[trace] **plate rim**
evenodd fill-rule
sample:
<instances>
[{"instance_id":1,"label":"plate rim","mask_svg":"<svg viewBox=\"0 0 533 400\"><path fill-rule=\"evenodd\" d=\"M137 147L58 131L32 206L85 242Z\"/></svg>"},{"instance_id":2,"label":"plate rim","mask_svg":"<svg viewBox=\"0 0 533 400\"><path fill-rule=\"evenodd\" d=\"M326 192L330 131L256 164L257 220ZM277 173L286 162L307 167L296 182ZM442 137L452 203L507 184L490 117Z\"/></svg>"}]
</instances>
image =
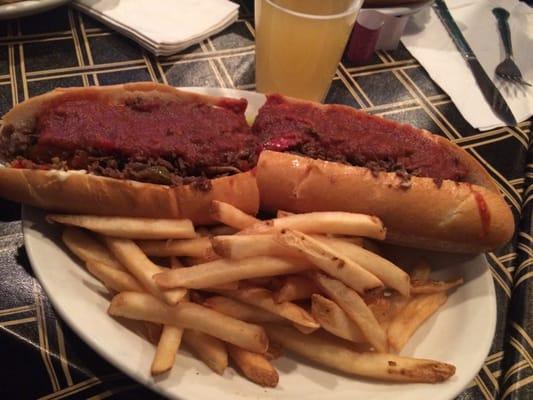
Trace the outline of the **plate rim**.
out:
<instances>
[{"instance_id":1,"label":"plate rim","mask_svg":"<svg viewBox=\"0 0 533 400\"><path fill-rule=\"evenodd\" d=\"M3 4L0 5L0 20L12 19L29 16L42 12L44 12L63 5L72 1L73 0L25 0L19 2Z\"/></svg>"},{"instance_id":2,"label":"plate rim","mask_svg":"<svg viewBox=\"0 0 533 400\"><path fill-rule=\"evenodd\" d=\"M115 368L129 377L133 380L139 382L154 391L164 396L169 396L169 391L159 385L156 381L145 377L123 368L123 366L108 356L107 352L94 341L90 334L78 328L74 318L70 314L63 310L63 306L56 299L49 287L46 279L42 279L41 268L35 268L34 265L39 265L35 261L35 255L33 250L32 229L29 223L30 219L26 216L39 209L23 205L21 217L24 237L24 243L31 266L36 278L38 279L55 311L82 340L88 346L107 362L114 366ZM480 349L484 355L483 360L479 367L481 368L483 364L490 352L496 331L497 323L497 302L494 281L490 279L488 294L490 298L490 308L487 313L489 315L488 326L484 327L489 331L491 340L487 342L484 349ZM214 95L239 96L244 92L249 95L265 98L265 95L254 91L249 91L229 88L193 87L176 87L179 89L205 93ZM464 384L457 386L457 389L450 393L449 399L452 399L462 392L475 377L479 373L479 369L469 375ZM492 277L486 253L478 254L482 258L488 274ZM172 397L178 399L185 399L180 395L175 395L173 392Z\"/></svg>"}]
</instances>

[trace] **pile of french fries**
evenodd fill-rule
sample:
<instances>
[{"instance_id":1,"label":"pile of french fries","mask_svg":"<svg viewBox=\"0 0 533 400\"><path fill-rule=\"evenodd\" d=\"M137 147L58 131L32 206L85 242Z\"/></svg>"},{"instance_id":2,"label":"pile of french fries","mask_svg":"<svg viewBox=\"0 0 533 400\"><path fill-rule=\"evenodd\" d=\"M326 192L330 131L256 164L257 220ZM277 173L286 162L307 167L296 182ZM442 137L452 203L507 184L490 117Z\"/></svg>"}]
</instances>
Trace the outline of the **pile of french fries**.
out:
<instances>
[{"instance_id":1,"label":"pile of french fries","mask_svg":"<svg viewBox=\"0 0 533 400\"><path fill-rule=\"evenodd\" d=\"M66 246L85 263L87 270L114 293L108 311L111 316L144 321L158 344L150 370L154 376L171 370L182 342L216 373L223 374L230 360L245 377L262 386L275 387L280 379L273 362L286 350L343 373L385 381L434 383L446 380L455 373L455 366L442 362L397 355L420 325L446 302L449 291L462 283L462 278L449 282L431 281L429 265L422 261L411 269L410 274L380 255L380 247L376 241L385 239L386 231L379 218L361 214L338 212L319 212L296 214L279 211L276 219L261 221L228 204L214 201L209 213L221 226L195 228L189 220L150 219L80 215L47 215L49 221L65 225L62 238Z\"/></svg>"}]
</instances>

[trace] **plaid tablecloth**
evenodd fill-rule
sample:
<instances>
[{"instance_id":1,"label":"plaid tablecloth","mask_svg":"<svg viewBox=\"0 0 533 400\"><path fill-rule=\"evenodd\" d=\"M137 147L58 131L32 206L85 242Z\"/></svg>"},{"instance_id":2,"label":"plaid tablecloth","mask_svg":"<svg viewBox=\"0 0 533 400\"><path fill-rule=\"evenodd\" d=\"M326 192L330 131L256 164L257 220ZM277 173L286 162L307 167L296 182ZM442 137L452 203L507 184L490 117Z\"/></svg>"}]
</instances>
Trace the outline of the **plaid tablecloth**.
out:
<instances>
[{"instance_id":1,"label":"plaid tablecloth","mask_svg":"<svg viewBox=\"0 0 533 400\"><path fill-rule=\"evenodd\" d=\"M448 98L404 48L391 52L378 52L367 66L355 67L344 61L340 64L326 102L347 104L374 114L409 123L442 135L463 147L487 168L512 208L518 227L514 240L498 252L488 254L497 294L498 310L497 332L490 354L478 375L458 399L533 399L533 255L532 246L533 152L530 146L531 122L525 122L511 128L500 128L481 133L468 125ZM67 6L37 16L0 23L0 116L19 102L57 87L101 85L150 80L177 86L218 86L254 90L254 40L253 15L249 1L242 4L239 20L223 32L175 56L156 58L142 50L139 46ZM56 315L33 273L24 249L19 205L0 200L0 399L72 399L76 398L155 399L159 396L137 384L111 366L83 343ZM457 332L458 335L476 335L476 332Z\"/></svg>"}]
</instances>

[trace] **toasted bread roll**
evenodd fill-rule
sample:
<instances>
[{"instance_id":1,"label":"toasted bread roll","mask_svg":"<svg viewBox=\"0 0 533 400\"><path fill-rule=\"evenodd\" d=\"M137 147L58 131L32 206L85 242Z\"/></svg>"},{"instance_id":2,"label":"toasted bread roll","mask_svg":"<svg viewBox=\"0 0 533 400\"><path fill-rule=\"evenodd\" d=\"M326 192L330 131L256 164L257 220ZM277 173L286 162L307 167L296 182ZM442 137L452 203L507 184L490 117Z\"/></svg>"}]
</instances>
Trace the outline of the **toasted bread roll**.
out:
<instances>
[{"instance_id":1,"label":"toasted bread roll","mask_svg":"<svg viewBox=\"0 0 533 400\"><path fill-rule=\"evenodd\" d=\"M0 194L7 199L55 211L104 215L189 218L196 224L205 224L214 222L206 211L213 199L229 203L247 213L254 214L258 211L258 192L253 175L228 166L231 175L222 174L199 185L188 184L186 179L183 184L161 184L129 179L120 179L73 168L70 157L68 171L50 168L50 164L42 169L31 150L26 152L33 157L31 167L16 162L12 157L23 150L14 150L9 147L18 146L26 135L31 143L31 136L39 135L39 118L51 108L69 102L84 101L108 104L115 106L132 107L135 111L146 112L141 107L162 104L199 104L234 117L237 125L242 122L246 126L244 116L245 101L201 95L178 90L168 86L152 83L133 83L131 84L102 87L58 89L30 99L16 106L3 117L0 138L4 167L0 167ZM143 130L131 133L131 141L143 136ZM84 151L84 137L69 140L80 141L77 146ZM182 130L171 131L168 135L181 135ZM10 136L14 134L19 136L14 140ZM105 141L103 149L110 144Z\"/></svg>"},{"instance_id":2,"label":"toasted bread roll","mask_svg":"<svg viewBox=\"0 0 533 400\"><path fill-rule=\"evenodd\" d=\"M396 244L437 250L457 252L480 252L496 248L504 244L511 238L514 228L513 217L509 208L501 196L489 182L486 187L466 182L459 183L445 179L439 188L431 178L413 177L410 189L401 189L399 178L393 173L380 172L377 177L367 168L350 166L298 156L293 154L264 151L259 158L257 176L262 208L272 211L279 209L300 212L335 210L372 214L381 218L388 229L386 240Z\"/></svg>"}]
</instances>

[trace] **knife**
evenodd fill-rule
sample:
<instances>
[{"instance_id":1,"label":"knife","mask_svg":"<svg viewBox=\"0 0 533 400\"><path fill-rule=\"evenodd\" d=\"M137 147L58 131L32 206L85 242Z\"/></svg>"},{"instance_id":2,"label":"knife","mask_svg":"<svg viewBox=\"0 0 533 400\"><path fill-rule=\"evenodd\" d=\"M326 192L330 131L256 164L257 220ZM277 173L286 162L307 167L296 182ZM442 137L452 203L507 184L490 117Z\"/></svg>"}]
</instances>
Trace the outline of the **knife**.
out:
<instances>
[{"instance_id":1,"label":"knife","mask_svg":"<svg viewBox=\"0 0 533 400\"><path fill-rule=\"evenodd\" d=\"M486 73L458 27L450 13L448 8L444 0L436 0L433 7L437 15L445 27L455 44L463 58L469 66L484 97L499 118L503 120L508 126L515 126L517 123L511 111L504 98Z\"/></svg>"}]
</instances>

